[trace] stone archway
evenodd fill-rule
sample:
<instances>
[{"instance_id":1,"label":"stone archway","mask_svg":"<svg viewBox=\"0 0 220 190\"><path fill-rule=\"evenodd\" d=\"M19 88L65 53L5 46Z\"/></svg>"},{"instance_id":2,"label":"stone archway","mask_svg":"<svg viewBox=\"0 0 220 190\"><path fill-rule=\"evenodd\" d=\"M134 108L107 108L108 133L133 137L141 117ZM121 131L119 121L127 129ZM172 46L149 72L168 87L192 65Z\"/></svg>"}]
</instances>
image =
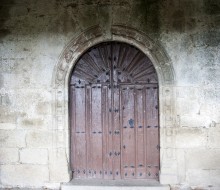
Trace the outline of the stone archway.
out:
<instances>
[{"instance_id":1,"label":"stone archway","mask_svg":"<svg viewBox=\"0 0 220 190\"><path fill-rule=\"evenodd\" d=\"M138 48L149 57L155 68L158 76L160 88L159 91L160 113L160 145L161 149L160 164L161 168L160 173L160 183L164 184L177 183L177 165L175 155L175 132L174 134L175 119L174 115L175 111L175 107L173 87L174 83L174 75L172 65L170 60L163 48L152 40L145 34L132 28L119 25L112 25L110 32L106 33L101 27L97 26L92 27L83 32L69 43L61 54L59 61L54 70L54 90L55 94L54 99L55 103L54 110L54 130L61 132L60 138L55 135L53 139L53 144L55 149L60 149L56 145L57 139L63 141L66 152L68 165L69 161L69 127L68 104L68 90L69 78L76 62L85 51L91 47L99 43L109 41L116 41L128 43Z\"/></svg>"}]
</instances>

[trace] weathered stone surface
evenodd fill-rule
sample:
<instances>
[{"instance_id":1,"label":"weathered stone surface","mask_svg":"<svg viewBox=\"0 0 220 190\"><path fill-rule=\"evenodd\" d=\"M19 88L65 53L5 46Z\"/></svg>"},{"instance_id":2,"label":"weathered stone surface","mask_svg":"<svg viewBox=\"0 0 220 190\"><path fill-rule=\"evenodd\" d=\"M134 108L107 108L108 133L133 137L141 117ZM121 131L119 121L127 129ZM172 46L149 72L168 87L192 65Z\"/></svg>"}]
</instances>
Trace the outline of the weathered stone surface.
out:
<instances>
[{"instance_id":1,"label":"weathered stone surface","mask_svg":"<svg viewBox=\"0 0 220 190\"><path fill-rule=\"evenodd\" d=\"M209 129L208 138L208 147L211 148L220 148L220 140L219 142L220 136L220 129L219 125L216 125L216 127L212 127Z\"/></svg>"},{"instance_id":2,"label":"weathered stone surface","mask_svg":"<svg viewBox=\"0 0 220 190\"><path fill-rule=\"evenodd\" d=\"M69 150L68 85L68 79L74 65L72 61L76 59L89 47L103 41L116 40L131 43L148 55L156 67L160 83L159 98L160 102L161 148L161 183L185 183L190 186L208 188L208 184L219 189L219 161L220 135L220 102L220 63L219 49L220 35L220 2L215 0L183 0L179 1L169 0L162 1L156 0L142 1L130 0L90 0L82 0L78 1L68 0L1 0L0 11L0 145L0 185L38 187L44 184L48 187L52 184L56 184L69 180ZM163 131L162 128L174 128ZM20 153L20 159L18 155L18 149ZM49 153L49 160L46 159ZM121 25L116 27L114 24Z\"/></svg>"},{"instance_id":3,"label":"weathered stone surface","mask_svg":"<svg viewBox=\"0 0 220 190\"><path fill-rule=\"evenodd\" d=\"M186 150L182 149L178 149L176 150L177 158L177 163L178 171L179 183L183 183L185 182L186 174L186 165L188 160L186 158Z\"/></svg>"},{"instance_id":4,"label":"weathered stone surface","mask_svg":"<svg viewBox=\"0 0 220 190\"><path fill-rule=\"evenodd\" d=\"M43 102L38 102L36 106L36 110L38 114L42 115L47 114L47 115L52 113L50 101L41 101Z\"/></svg>"},{"instance_id":5,"label":"weathered stone surface","mask_svg":"<svg viewBox=\"0 0 220 190\"><path fill-rule=\"evenodd\" d=\"M186 115L180 116L180 126L183 127L190 127L197 128L195 127L204 128L208 128L212 121L212 117L211 119L210 117L206 115L196 114L190 113L192 114L188 114ZM189 105L188 107L190 107ZM189 110L188 112L190 112ZM190 102L189 103L190 105Z\"/></svg>"},{"instance_id":6,"label":"weathered stone surface","mask_svg":"<svg viewBox=\"0 0 220 190\"><path fill-rule=\"evenodd\" d=\"M50 180L54 182L60 182L58 181L68 182L70 179L70 172L68 168L69 168L67 158L67 153L65 149L60 148L58 149L50 149L49 152L49 162L50 160L49 166L50 176Z\"/></svg>"},{"instance_id":7,"label":"weathered stone surface","mask_svg":"<svg viewBox=\"0 0 220 190\"><path fill-rule=\"evenodd\" d=\"M0 129L2 129L9 130L14 129L16 128L16 124L17 114L11 112L9 108L11 106L9 105L1 105L0 103Z\"/></svg>"},{"instance_id":8,"label":"weathered stone surface","mask_svg":"<svg viewBox=\"0 0 220 190\"><path fill-rule=\"evenodd\" d=\"M26 138L27 146L27 147L31 148L29 147L36 148L48 148L52 147L52 133L49 131L30 131L27 134Z\"/></svg>"},{"instance_id":9,"label":"weathered stone surface","mask_svg":"<svg viewBox=\"0 0 220 190\"><path fill-rule=\"evenodd\" d=\"M16 109L17 112L20 113L18 118L20 121L23 117L28 120L29 119L35 120L39 118L39 119L42 118L43 115L51 115L51 103L49 107L46 102L50 102L52 101L51 92L48 91L43 89L32 89L29 88L25 89L16 89L12 90L11 95L12 96L14 97L13 101L14 101L13 109ZM42 107L42 105L44 102L44 107ZM20 85L18 86L22 86L24 85ZM42 109L44 109L44 113L43 111Z\"/></svg>"},{"instance_id":10,"label":"weathered stone surface","mask_svg":"<svg viewBox=\"0 0 220 190\"><path fill-rule=\"evenodd\" d=\"M201 128L197 128L181 127L183 128L178 128L176 132L176 147L179 148L194 148L203 147L207 145L207 129Z\"/></svg>"},{"instance_id":11,"label":"weathered stone surface","mask_svg":"<svg viewBox=\"0 0 220 190\"><path fill-rule=\"evenodd\" d=\"M220 170L218 169L212 169L214 170L210 170L210 175L211 183L208 184L212 184L214 187L218 187L219 189L220 184L220 180L219 182L220 176Z\"/></svg>"},{"instance_id":12,"label":"weathered stone surface","mask_svg":"<svg viewBox=\"0 0 220 190\"><path fill-rule=\"evenodd\" d=\"M0 130L5 129L3 130L8 130L15 129L16 128L16 124L14 123L0 123Z\"/></svg>"},{"instance_id":13,"label":"weathered stone surface","mask_svg":"<svg viewBox=\"0 0 220 190\"><path fill-rule=\"evenodd\" d=\"M20 152L20 163L29 164L47 164L48 162L48 150L46 149L36 149L33 148L29 149L21 149Z\"/></svg>"},{"instance_id":14,"label":"weathered stone surface","mask_svg":"<svg viewBox=\"0 0 220 190\"><path fill-rule=\"evenodd\" d=\"M195 169L188 169L186 172L186 182L192 185L192 186L196 185L195 186L199 184L199 185L203 186L207 186L211 184L212 184L210 173L210 171L209 170Z\"/></svg>"},{"instance_id":15,"label":"weathered stone surface","mask_svg":"<svg viewBox=\"0 0 220 190\"><path fill-rule=\"evenodd\" d=\"M15 163L19 161L19 149L17 148L0 148L0 164L6 164Z\"/></svg>"},{"instance_id":16,"label":"weathered stone surface","mask_svg":"<svg viewBox=\"0 0 220 190\"><path fill-rule=\"evenodd\" d=\"M186 165L186 169L198 169L209 170L220 169L220 162L219 164L220 156L220 150L216 149L206 149L202 148L204 149L188 150L185 151L186 156L185 159L187 160Z\"/></svg>"},{"instance_id":17,"label":"weathered stone surface","mask_svg":"<svg viewBox=\"0 0 220 190\"><path fill-rule=\"evenodd\" d=\"M1 168L1 182L3 185L10 186L32 187L42 187L46 181L47 183L49 179L49 173L48 168L47 166L39 165L28 165L24 164L20 165L1 165L0 170Z\"/></svg>"},{"instance_id":18,"label":"weathered stone surface","mask_svg":"<svg viewBox=\"0 0 220 190\"><path fill-rule=\"evenodd\" d=\"M22 130L0 130L0 147L25 147L26 145L25 139L26 133L26 131Z\"/></svg>"},{"instance_id":19,"label":"weathered stone surface","mask_svg":"<svg viewBox=\"0 0 220 190\"><path fill-rule=\"evenodd\" d=\"M42 118L37 119L35 118L29 118L31 119L27 118L25 118L20 121L19 122L19 127L24 128L31 129L35 128L36 129L41 129L43 125L44 121Z\"/></svg>"}]
</instances>

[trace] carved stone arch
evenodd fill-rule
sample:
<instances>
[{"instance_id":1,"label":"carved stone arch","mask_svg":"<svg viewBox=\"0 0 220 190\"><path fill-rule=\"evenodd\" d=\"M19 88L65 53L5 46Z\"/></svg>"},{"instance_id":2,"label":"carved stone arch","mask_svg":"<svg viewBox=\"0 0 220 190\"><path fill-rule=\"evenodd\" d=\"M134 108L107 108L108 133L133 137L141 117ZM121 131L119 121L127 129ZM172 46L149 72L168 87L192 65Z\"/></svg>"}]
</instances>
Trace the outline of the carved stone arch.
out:
<instances>
[{"instance_id":1,"label":"carved stone arch","mask_svg":"<svg viewBox=\"0 0 220 190\"><path fill-rule=\"evenodd\" d=\"M60 85L67 79L66 76L69 76L70 72L77 60L86 50L95 45L102 42L109 41L115 41L124 42L135 46L147 55L153 63L158 75L159 79L159 83L162 85L169 85L174 84L174 74L170 59L164 49L160 45L156 43L145 34L134 29L118 25L113 25L111 29L111 35L109 36L105 35L101 28L97 26L90 28L84 32L76 38L71 41L64 50L61 55L55 71L55 86Z\"/></svg>"},{"instance_id":2,"label":"carved stone arch","mask_svg":"<svg viewBox=\"0 0 220 190\"><path fill-rule=\"evenodd\" d=\"M135 29L119 25L111 25L111 31L107 33L101 27L97 26L92 27L83 32L69 43L62 52L57 65L55 66L53 79L54 83L54 99L55 103L54 110L54 122L53 129L56 131L60 131L60 135L54 134L53 143L53 147L58 149L60 145L56 142L60 142L65 149L67 157L67 165L69 162L69 133L68 94L69 78L76 62L86 50L99 43L109 41L117 41L130 44L136 47L146 54L153 64L156 70L158 76L159 84L160 119L160 129L161 165L160 182L164 184L177 183L177 168L175 152L175 132L174 128L175 124L175 119L174 115L175 111L174 93L173 89L175 82L174 73L171 61L165 50L160 45L149 38L146 34Z\"/></svg>"}]
</instances>

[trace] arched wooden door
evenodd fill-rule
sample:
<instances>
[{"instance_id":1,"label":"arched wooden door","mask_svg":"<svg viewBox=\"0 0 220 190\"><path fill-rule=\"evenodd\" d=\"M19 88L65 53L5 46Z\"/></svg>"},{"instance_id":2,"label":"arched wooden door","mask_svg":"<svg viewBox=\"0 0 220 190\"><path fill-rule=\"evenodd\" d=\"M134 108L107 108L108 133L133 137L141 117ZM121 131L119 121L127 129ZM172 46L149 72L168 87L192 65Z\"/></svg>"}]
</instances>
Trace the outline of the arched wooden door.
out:
<instances>
[{"instance_id":1,"label":"arched wooden door","mask_svg":"<svg viewBox=\"0 0 220 190\"><path fill-rule=\"evenodd\" d=\"M100 44L88 50L78 61L73 71L70 81L70 114L71 136L71 168L73 172L73 178L84 178L121 179L154 179L158 180L159 166L159 135L158 112L158 81L154 66L146 55L134 47L125 43L113 42L109 42Z\"/></svg>"}]
</instances>

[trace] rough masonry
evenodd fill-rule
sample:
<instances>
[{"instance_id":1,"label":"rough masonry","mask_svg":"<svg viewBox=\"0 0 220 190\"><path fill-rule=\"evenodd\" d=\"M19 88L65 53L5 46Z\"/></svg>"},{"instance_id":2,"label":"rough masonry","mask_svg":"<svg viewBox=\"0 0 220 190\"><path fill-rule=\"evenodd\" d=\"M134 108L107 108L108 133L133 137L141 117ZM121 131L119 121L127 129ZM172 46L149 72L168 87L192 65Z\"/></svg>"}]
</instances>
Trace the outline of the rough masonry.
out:
<instances>
[{"instance_id":1,"label":"rough masonry","mask_svg":"<svg viewBox=\"0 0 220 190\"><path fill-rule=\"evenodd\" d=\"M181 188L220 189L220 183L220 108L220 88L219 84L220 72L219 44L220 40L220 2L213 0L136 0L32 0L1 0L0 5L0 187L36 187L59 188L61 182L68 182L71 178L69 166L68 91L68 78L77 58L87 49L100 42L105 41L117 40L133 44L151 58L159 74L160 88L161 166L161 183L171 185L175 188Z\"/></svg>"}]
</instances>

